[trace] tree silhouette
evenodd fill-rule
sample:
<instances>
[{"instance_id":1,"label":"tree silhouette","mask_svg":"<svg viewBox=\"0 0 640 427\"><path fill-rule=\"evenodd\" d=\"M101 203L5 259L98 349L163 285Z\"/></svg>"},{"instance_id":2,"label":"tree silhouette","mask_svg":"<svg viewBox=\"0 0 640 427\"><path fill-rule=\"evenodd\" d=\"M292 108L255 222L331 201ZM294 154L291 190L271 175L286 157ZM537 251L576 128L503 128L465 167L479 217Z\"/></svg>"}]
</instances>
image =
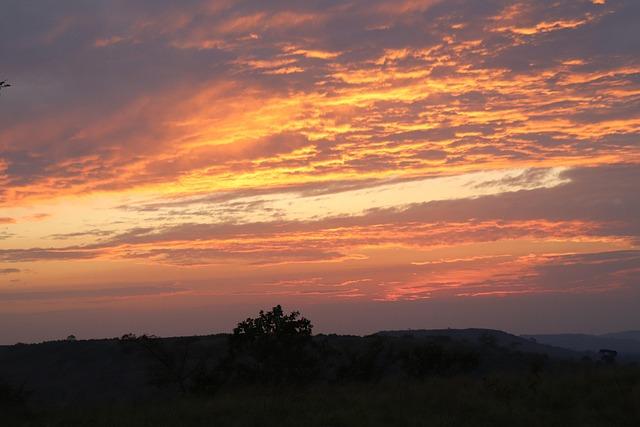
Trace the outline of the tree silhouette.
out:
<instances>
[{"instance_id":1,"label":"tree silhouette","mask_svg":"<svg viewBox=\"0 0 640 427\"><path fill-rule=\"evenodd\" d=\"M260 311L258 318L248 318L244 321L240 322L233 331L233 339L235 344L242 344L259 340L270 339L274 338L281 339L297 339L309 337L311 336L313 326L309 320L301 316L300 312L295 311L285 315L281 306L277 305L268 312Z\"/></svg>"},{"instance_id":2,"label":"tree silhouette","mask_svg":"<svg viewBox=\"0 0 640 427\"><path fill-rule=\"evenodd\" d=\"M268 312L260 311L257 318L248 318L238 324L230 338L229 353L229 360L237 374L244 380L276 383L291 381L301 381L309 378L315 365L314 353L311 348L312 344L311 338L313 325L297 311L285 315L281 306L277 305Z\"/></svg>"},{"instance_id":3,"label":"tree silhouette","mask_svg":"<svg viewBox=\"0 0 640 427\"><path fill-rule=\"evenodd\" d=\"M2 80L1 82L0 80L0 92L1 94L2 89L7 88L11 86L12 85L8 84L6 80Z\"/></svg>"}]
</instances>

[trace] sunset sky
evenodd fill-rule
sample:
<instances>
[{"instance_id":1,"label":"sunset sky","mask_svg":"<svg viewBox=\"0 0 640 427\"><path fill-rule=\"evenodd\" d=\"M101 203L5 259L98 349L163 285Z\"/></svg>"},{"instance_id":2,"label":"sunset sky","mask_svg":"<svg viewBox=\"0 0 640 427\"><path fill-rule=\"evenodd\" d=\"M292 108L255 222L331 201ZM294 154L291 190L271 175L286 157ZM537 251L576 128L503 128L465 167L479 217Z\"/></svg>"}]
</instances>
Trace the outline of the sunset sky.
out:
<instances>
[{"instance_id":1,"label":"sunset sky","mask_svg":"<svg viewBox=\"0 0 640 427\"><path fill-rule=\"evenodd\" d=\"M304 311L319 332L362 333L401 328L492 327L518 333L591 332L640 329L640 0L503 1L499 0L134 0L3 0L0 18L0 78L12 84L0 92L0 344L63 338L72 333L81 338L118 336L128 332L168 335L223 332L248 315L277 304Z\"/></svg>"}]
</instances>

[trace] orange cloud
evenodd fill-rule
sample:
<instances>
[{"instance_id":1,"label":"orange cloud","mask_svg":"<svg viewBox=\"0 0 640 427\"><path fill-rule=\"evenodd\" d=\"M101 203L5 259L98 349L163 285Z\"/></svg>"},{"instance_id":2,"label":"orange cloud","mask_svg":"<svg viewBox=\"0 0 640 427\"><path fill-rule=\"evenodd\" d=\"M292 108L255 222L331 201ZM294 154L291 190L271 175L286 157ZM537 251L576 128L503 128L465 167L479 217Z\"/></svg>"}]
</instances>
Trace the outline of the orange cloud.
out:
<instances>
[{"instance_id":1,"label":"orange cloud","mask_svg":"<svg viewBox=\"0 0 640 427\"><path fill-rule=\"evenodd\" d=\"M628 290L638 271L637 249L640 241L640 207L637 195L640 125L640 90L637 34L638 6L632 1L580 1L488 3L480 7L472 0L449 2L429 0L357 0L329 5L313 2L195 1L183 4L122 3L101 11L94 3L80 9L71 3L30 8L17 1L8 7L5 32L11 36L2 67L13 85L0 98L0 272L15 268L29 272L33 292L52 287L87 287L98 291L66 295L84 301L142 301L160 295L188 305L199 296L251 299L260 296L390 301L580 293ZM106 281L129 283L158 278L189 282L188 288L109 293ZM12 296L16 300L63 300L65 293ZM11 284L3 281L0 290L8 293Z\"/></svg>"}]
</instances>

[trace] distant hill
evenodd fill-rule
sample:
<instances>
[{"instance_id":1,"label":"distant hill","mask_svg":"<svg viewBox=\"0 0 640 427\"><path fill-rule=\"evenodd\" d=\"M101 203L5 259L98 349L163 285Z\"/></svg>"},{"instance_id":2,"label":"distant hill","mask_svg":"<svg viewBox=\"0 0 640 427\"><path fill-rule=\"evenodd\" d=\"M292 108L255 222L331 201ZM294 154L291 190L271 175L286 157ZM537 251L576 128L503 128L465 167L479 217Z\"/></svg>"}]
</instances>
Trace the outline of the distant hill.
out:
<instances>
[{"instance_id":1,"label":"distant hill","mask_svg":"<svg viewBox=\"0 0 640 427\"><path fill-rule=\"evenodd\" d=\"M445 329L423 330L411 330L381 331L376 335L394 336L398 337L402 336L429 337L447 337L453 340L476 344L480 344L489 337L493 337L496 345L514 350L518 350L527 353L532 353L545 354L550 357L561 359L576 359L583 355L580 351L575 349L541 341L536 342L527 337L518 336L499 330L472 328L467 329Z\"/></svg>"},{"instance_id":2,"label":"distant hill","mask_svg":"<svg viewBox=\"0 0 640 427\"><path fill-rule=\"evenodd\" d=\"M95 340L61 341L53 341L36 344L19 344L11 346L0 346L0 378L12 384L24 386L28 390L33 391L34 401L81 401L104 402L129 401L159 395L159 389L148 382L148 361L145 355L135 351L128 351L118 339L93 339ZM194 338L198 340L200 345L207 345L220 348L226 344L226 335L214 335L203 337L191 337L161 338L164 342L170 345Z\"/></svg>"},{"instance_id":3,"label":"distant hill","mask_svg":"<svg viewBox=\"0 0 640 427\"><path fill-rule=\"evenodd\" d=\"M33 402L113 402L132 401L175 393L175 386L158 388L154 380L157 364L139 347L118 339L80 341L58 341L35 344L20 344L12 346L0 346L0 379L33 392ZM549 364L569 359L578 360L584 354L540 343L501 331L484 329L436 330L383 331L369 336L316 335L313 339L322 344L318 347L331 350L320 358L334 357L323 369L333 370L334 366L343 367L335 371L347 376L352 372L391 377L401 375L405 363L423 363L416 359L397 359L417 354L426 357L435 368L441 369L468 361L474 372L483 373L498 371L528 371L531 363L541 355L545 355ZM188 356L197 365L202 357L214 361L226 354L228 334L210 336L159 338L159 344L179 356L186 343L190 343Z\"/></svg>"},{"instance_id":4,"label":"distant hill","mask_svg":"<svg viewBox=\"0 0 640 427\"><path fill-rule=\"evenodd\" d=\"M630 340L640 341L640 331L636 330L637 331L627 331L610 333L599 335L602 337L621 339Z\"/></svg>"},{"instance_id":5,"label":"distant hill","mask_svg":"<svg viewBox=\"0 0 640 427\"><path fill-rule=\"evenodd\" d=\"M597 352L601 349L611 349L617 351L621 357L635 358L640 358L640 340L620 338L633 333L626 333L622 333L599 335L577 334L556 334L526 335L522 337L527 338L532 338L542 344L570 349L575 351L584 352Z\"/></svg>"}]
</instances>

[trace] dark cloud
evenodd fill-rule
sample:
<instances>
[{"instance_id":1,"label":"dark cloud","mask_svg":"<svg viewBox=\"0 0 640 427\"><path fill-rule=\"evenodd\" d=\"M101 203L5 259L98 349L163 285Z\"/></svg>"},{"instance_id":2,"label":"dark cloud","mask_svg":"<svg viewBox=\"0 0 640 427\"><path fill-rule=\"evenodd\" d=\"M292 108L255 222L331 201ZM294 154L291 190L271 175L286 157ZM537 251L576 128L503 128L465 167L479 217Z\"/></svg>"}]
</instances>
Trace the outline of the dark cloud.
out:
<instances>
[{"instance_id":1,"label":"dark cloud","mask_svg":"<svg viewBox=\"0 0 640 427\"><path fill-rule=\"evenodd\" d=\"M407 86L422 81L410 73L428 71L431 80L449 88L418 99L386 99L353 106L352 113L323 111L324 118L353 125L353 131L342 134L342 141L318 144L314 154L273 164L296 167L329 158L338 159L355 150L364 153L346 164L349 171L365 172L422 168L438 160L450 165L497 160L538 160L558 156L582 156L634 148L638 129L613 129L589 136L525 130L527 119L563 118L581 125L638 117L638 44L635 25L640 9L634 0L612 0L601 6L589 1L512 2L508 1L363 1L242 1L132 2L102 0L89 3L44 1L35 8L21 1L8 0L0 18L0 56L7 58L2 71L15 83L2 102L9 106L0 117L0 159L6 163L7 185L22 197L38 190L20 188L44 183L56 190L110 190L169 181L189 171L208 169L210 174L256 170L252 159L275 156L309 144L303 133L323 131L312 125L296 134L280 132L237 144L239 151L220 147L177 150L177 143L199 136L170 126L201 106L182 105L214 85L234 82L215 96L222 114L226 103L248 91L281 97L312 93L338 101L345 90ZM425 147L404 150L401 158L395 153L365 155L377 141L401 146L420 141ZM514 111L520 111L520 118L497 115L475 123L464 120L464 113ZM317 119L312 105L291 120ZM514 81L519 74L536 75L536 79L515 86ZM317 173L338 172L338 166L315 165ZM348 73L363 73L365 80L349 80ZM403 130L404 125L421 125L424 129ZM471 79L477 83L470 86L455 83ZM477 131L487 140L465 135ZM448 150L431 144L446 141ZM613 88L627 91L612 95ZM503 87L490 85L496 79ZM546 92L545 102L537 96Z\"/></svg>"},{"instance_id":2,"label":"dark cloud","mask_svg":"<svg viewBox=\"0 0 640 427\"><path fill-rule=\"evenodd\" d=\"M549 173L547 169L541 168L533 168L525 170L525 171L514 176L507 176L499 180L491 180L472 185L476 188L517 186L523 188L539 186L544 179L547 178Z\"/></svg>"},{"instance_id":3,"label":"dark cloud","mask_svg":"<svg viewBox=\"0 0 640 427\"><path fill-rule=\"evenodd\" d=\"M607 1L605 7L596 5L589 1L575 2L537 2L533 4L521 3L530 7L527 12L516 17L518 26L526 27L528 22L521 22L528 19L531 26L543 22L548 23L571 20L588 20L586 24L554 31L542 32L530 37L535 42L514 44L506 43L494 50L495 54L487 56L483 66L505 68L515 72L539 72L564 60L576 58L585 58L595 66L606 68L627 63L637 63L637 53L640 48L635 28L635 18L640 12L640 8L637 2L630 0ZM616 62L607 64L611 57L616 57ZM521 39L527 40L527 35Z\"/></svg>"},{"instance_id":4,"label":"dark cloud","mask_svg":"<svg viewBox=\"0 0 640 427\"><path fill-rule=\"evenodd\" d=\"M0 298L4 301L31 301L46 300L109 299L174 294L188 291L187 289L173 284L150 285L140 284L130 284L123 286L124 285L94 289L84 289L80 288L70 289L35 290L5 291L0 291Z\"/></svg>"},{"instance_id":5,"label":"dark cloud","mask_svg":"<svg viewBox=\"0 0 640 427\"><path fill-rule=\"evenodd\" d=\"M594 291L603 292L623 288L636 288L640 279L640 251L636 250L559 256L550 257L547 262L535 268L536 277L534 280L539 284L546 285L550 290L565 291Z\"/></svg>"},{"instance_id":6,"label":"dark cloud","mask_svg":"<svg viewBox=\"0 0 640 427\"><path fill-rule=\"evenodd\" d=\"M570 169L562 174L569 181L555 187L516 191L468 199L437 201L412 205L406 208L372 210L363 216L330 218L314 222L278 221L267 223L241 224L186 224L151 233L121 235L113 242L146 243L177 239L220 238L229 238L235 235L263 235L311 231L343 227L354 227L381 224L396 224L499 221L503 223L504 228L498 223L495 228L484 229L483 235L498 239L507 236L509 222L541 220L560 223L569 221L586 221L594 224L589 232L595 235L608 235L640 239L640 200L634 196L637 191L635 182L640 182L640 167L631 164L586 168ZM492 182L487 185L512 185L516 183L526 186L530 182L538 180L542 171L533 169L499 182ZM535 223L532 230L519 230L526 233L535 233ZM540 229L540 237L548 231ZM465 227L461 232L472 234Z\"/></svg>"},{"instance_id":7,"label":"dark cloud","mask_svg":"<svg viewBox=\"0 0 640 427\"><path fill-rule=\"evenodd\" d=\"M49 238L56 240L64 240L76 238L87 237L104 237L109 236L114 234L114 232L108 230L92 229L90 230L67 233L59 233L50 235Z\"/></svg>"},{"instance_id":8,"label":"dark cloud","mask_svg":"<svg viewBox=\"0 0 640 427\"><path fill-rule=\"evenodd\" d=\"M639 150L640 68L639 1L609 0L600 5L588 0L513 1L509 0L269 0L147 0L43 1L4 0L0 17L1 77L13 83L0 99L0 208L65 200L57 197L106 191L105 200L120 200L118 190L140 189L149 202L119 207L123 214L104 229L94 224L70 233L46 229L47 237L63 247L23 247L22 222L47 218L8 211L0 216L1 275L10 280L24 270L7 266L50 261L127 260L154 275L158 263L169 272L205 274L203 266L232 270L228 277L184 287L172 284L126 284L77 288L3 290L0 301L49 308L63 301L99 302L179 294L181 298L246 301L311 301L313 297L361 299L360 304L343 309L342 321L320 312L319 317L338 330L359 321L358 331L379 327L415 327L417 319L445 326L523 325L554 328L588 324L595 329L603 319L592 314L606 304L604 324L628 326L629 319L636 319L640 260L637 249L569 255L497 255L458 257L467 248L520 239L538 239L553 248L556 240L582 248L640 246ZM292 203L305 203L305 198L365 189L373 194L382 186L476 171L509 168L524 170L494 181L470 184L470 189L499 192L491 196L434 201L335 217L318 216L308 221L286 220L286 208L274 208L264 201L292 196ZM383 262L370 255L391 245L416 255L451 249L442 260ZM563 184L543 189L549 167L581 165L562 173ZM37 337L59 315L48 313L34 322ZM168 322L170 331L192 313L191 307ZM138 305L128 315L104 317L126 319L126 329L141 311ZM415 305L409 301L433 298L438 304ZM260 271L260 280L244 278L244 271ZM539 307L555 307L541 320ZM387 305L363 304L373 299L385 300ZM307 263L299 269L275 264ZM94 332L109 322L94 320ZM15 318L3 312L2 325ZM502 302L480 296L502 295ZM210 310L199 323L209 325ZM90 327L74 318L70 325ZM521 320L524 306L529 320Z\"/></svg>"},{"instance_id":9,"label":"dark cloud","mask_svg":"<svg viewBox=\"0 0 640 427\"><path fill-rule=\"evenodd\" d=\"M570 181L555 187L510 192L470 199L438 201L412 206L400 215L406 220L443 221L489 220L494 219L508 221L542 219L553 221L565 221L574 220L593 221L603 224L608 232L636 238L640 236L640 199L634 196L640 177L640 166L633 164L571 169L563 173L563 177ZM507 181L530 179L533 170ZM389 213L381 213L376 215L383 217Z\"/></svg>"},{"instance_id":10,"label":"dark cloud","mask_svg":"<svg viewBox=\"0 0 640 427\"><path fill-rule=\"evenodd\" d=\"M170 264L195 265L237 260L260 264L337 259L349 256L349 247L389 243L429 246L523 238L567 238L584 236L624 238L640 242L640 203L635 196L636 184L640 179L640 168L635 165L616 165L593 168L570 169L563 174L567 182L554 187L523 190L473 198L430 202L400 208L371 210L363 215L324 218L314 221L275 220L250 223L223 222L217 223L191 223L154 227L138 227L93 244L52 249L28 249L0 250L0 261L17 262L43 260L89 259L108 255L132 259L144 258ZM531 170L488 184L495 186L521 184L526 187L528 182L539 180L540 170ZM360 229L345 241L333 231L339 229ZM299 243L293 244L282 236L299 236ZM175 247L172 242L186 242L188 246ZM380 234L377 230L385 230L392 234ZM256 241L243 242L248 237Z\"/></svg>"},{"instance_id":11,"label":"dark cloud","mask_svg":"<svg viewBox=\"0 0 640 427\"><path fill-rule=\"evenodd\" d=\"M524 295L531 299L538 295L554 295L554 298L566 294L576 297L587 294L601 295L610 292L625 292L637 295L639 291L637 284L640 277L640 251L629 250L565 255L541 255L520 257L511 255L485 256L425 262L409 266L401 266L365 272L359 271L352 277L373 277L373 283L379 283L378 287L364 286L379 299L397 301L410 301L428 298L441 301L453 297L484 297ZM357 283L352 286L363 286Z\"/></svg>"},{"instance_id":12,"label":"dark cloud","mask_svg":"<svg viewBox=\"0 0 640 427\"><path fill-rule=\"evenodd\" d=\"M209 166L224 165L227 169L235 162L248 162L256 159L272 157L291 152L297 149L313 146L304 135L284 133L249 141L195 149L185 155L167 160L151 162L144 172L149 175L161 177L172 176L192 170ZM250 169L250 163L245 166Z\"/></svg>"},{"instance_id":13,"label":"dark cloud","mask_svg":"<svg viewBox=\"0 0 640 427\"><path fill-rule=\"evenodd\" d=\"M640 251L619 251L569 255L548 256L532 266L517 270L515 274L498 275L483 281L466 283L460 296L490 296L498 294L560 294L565 293L574 294L592 293L599 294L614 291L627 291L638 292L637 284L640 279Z\"/></svg>"},{"instance_id":14,"label":"dark cloud","mask_svg":"<svg viewBox=\"0 0 640 427\"><path fill-rule=\"evenodd\" d=\"M54 249L52 248L46 249L39 248L21 249L0 249L0 261L5 262L23 262L46 261L75 260L89 259L97 257L99 255L94 251L86 251L78 247L73 248Z\"/></svg>"},{"instance_id":15,"label":"dark cloud","mask_svg":"<svg viewBox=\"0 0 640 427\"><path fill-rule=\"evenodd\" d=\"M237 261L243 261L251 265L268 265L294 263L328 261L344 259L346 254L328 249L311 247L305 248L292 248L287 246L260 248L254 248L249 245L236 245L235 247L211 248L160 248L147 250L143 249L133 249L120 255L124 258L131 259L144 259L168 265L189 266L209 265Z\"/></svg>"}]
</instances>

